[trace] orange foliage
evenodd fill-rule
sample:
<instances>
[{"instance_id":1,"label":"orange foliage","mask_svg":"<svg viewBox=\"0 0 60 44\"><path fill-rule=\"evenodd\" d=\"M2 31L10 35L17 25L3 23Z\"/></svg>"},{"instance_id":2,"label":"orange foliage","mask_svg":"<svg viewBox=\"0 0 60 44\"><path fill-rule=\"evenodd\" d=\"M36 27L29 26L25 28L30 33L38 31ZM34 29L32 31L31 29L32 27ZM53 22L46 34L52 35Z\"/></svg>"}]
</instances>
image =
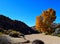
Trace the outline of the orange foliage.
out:
<instances>
[{"instance_id":1,"label":"orange foliage","mask_svg":"<svg viewBox=\"0 0 60 44\"><path fill-rule=\"evenodd\" d=\"M56 18L56 14L55 16L56 12L52 9L49 9L45 11L40 15L42 16L37 16L36 19L36 29L42 32L50 32L51 28L50 27L52 22L53 24L53 22Z\"/></svg>"}]
</instances>

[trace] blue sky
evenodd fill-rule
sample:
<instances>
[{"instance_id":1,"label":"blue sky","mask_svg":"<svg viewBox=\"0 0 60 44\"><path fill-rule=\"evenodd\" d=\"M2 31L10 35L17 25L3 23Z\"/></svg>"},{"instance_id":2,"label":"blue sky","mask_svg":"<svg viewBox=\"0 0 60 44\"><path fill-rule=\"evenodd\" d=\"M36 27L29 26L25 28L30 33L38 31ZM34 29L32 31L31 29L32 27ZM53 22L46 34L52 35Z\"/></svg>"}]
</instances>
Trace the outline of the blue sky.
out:
<instances>
[{"instance_id":1,"label":"blue sky","mask_svg":"<svg viewBox=\"0 0 60 44\"><path fill-rule=\"evenodd\" d=\"M48 9L49 8L54 8L52 9L56 10L56 15L57 17L55 22L58 23L60 23L60 0L0 0L0 14L2 14L6 16L11 17L9 18L16 20L14 19L19 20L26 23L28 26L34 26L35 25L36 17L37 16L39 16L42 12L43 11Z\"/></svg>"}]
</instances>

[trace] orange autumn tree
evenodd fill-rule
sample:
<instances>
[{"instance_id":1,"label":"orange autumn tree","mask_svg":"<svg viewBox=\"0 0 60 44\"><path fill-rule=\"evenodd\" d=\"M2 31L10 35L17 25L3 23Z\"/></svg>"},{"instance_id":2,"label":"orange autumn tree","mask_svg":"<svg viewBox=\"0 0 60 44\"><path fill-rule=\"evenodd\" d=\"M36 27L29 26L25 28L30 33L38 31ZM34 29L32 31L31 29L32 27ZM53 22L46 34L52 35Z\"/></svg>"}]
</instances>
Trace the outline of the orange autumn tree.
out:
<instances>
[{"instance_id":1,"label":"orange autumn tree","mask_svg":"<svg viewBox=\"0 0 60 44\"><path fill-rule=\"evenodd\" d=\"M51 33L49 32L53 29L51 29L51 25L53 22L53 20L54 22L56 18L56 14L55 10L51 9L47 9L49 10L43 11L43 13L41 15L36 17L36 29L41 32L46 32Z\"/></svg>"}]
</instances>

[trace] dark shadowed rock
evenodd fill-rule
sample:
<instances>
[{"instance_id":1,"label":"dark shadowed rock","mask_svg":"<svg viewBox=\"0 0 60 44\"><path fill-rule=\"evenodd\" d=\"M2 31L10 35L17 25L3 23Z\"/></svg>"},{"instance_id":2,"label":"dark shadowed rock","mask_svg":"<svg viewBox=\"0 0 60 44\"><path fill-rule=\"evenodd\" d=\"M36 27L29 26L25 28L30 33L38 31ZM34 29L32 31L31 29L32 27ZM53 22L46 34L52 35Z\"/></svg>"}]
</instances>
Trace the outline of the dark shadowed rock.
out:
<instances>
[{"instance_id":1,"label":"dark shadowed rock","mask_svg":"<svg viewBox=\"0 0 60 44\"><path fill-rule=\"evenodd\" d=\"M34 44L44 44L44 42L40 40L35 40L31 43Z\"/></svg>"},{"instance_id":2,"label":"dark shadowed rock","mask_svg":"<svg viewBox=\"0 0 60 44\"><path fill-rule=\"evenodd\" d=\"M8 17L1 15L0 16L0 28L3 28L5 30L13 29L14 30L19 31L24 34L31 34L36 33L38 32L32 29L23 22L17 20L13 20Z\"/></svg>"}]
</instances>

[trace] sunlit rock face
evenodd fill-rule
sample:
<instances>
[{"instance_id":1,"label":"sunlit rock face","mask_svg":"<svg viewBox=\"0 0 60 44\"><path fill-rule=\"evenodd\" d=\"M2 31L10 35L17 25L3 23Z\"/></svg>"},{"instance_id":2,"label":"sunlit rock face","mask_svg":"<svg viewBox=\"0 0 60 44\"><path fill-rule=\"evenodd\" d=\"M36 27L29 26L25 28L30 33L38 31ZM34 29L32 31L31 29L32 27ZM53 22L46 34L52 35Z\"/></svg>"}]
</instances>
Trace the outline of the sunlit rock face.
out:
<instances>
[{"instance_id":1,"label":"sunlit rock face","mask_svg":"<svg viewBox=\"0 0 60 44\"><path fill-rule=\"evenodd\" d=\"M51 25L53 22L53 20L54 22L56 18L56 14L55 10L51 9L47 9L49 10L43 11L41 15L36 17L36 29L42 32L49 32L50 34L51 30Z\"/></svg>"}]
</instances>

